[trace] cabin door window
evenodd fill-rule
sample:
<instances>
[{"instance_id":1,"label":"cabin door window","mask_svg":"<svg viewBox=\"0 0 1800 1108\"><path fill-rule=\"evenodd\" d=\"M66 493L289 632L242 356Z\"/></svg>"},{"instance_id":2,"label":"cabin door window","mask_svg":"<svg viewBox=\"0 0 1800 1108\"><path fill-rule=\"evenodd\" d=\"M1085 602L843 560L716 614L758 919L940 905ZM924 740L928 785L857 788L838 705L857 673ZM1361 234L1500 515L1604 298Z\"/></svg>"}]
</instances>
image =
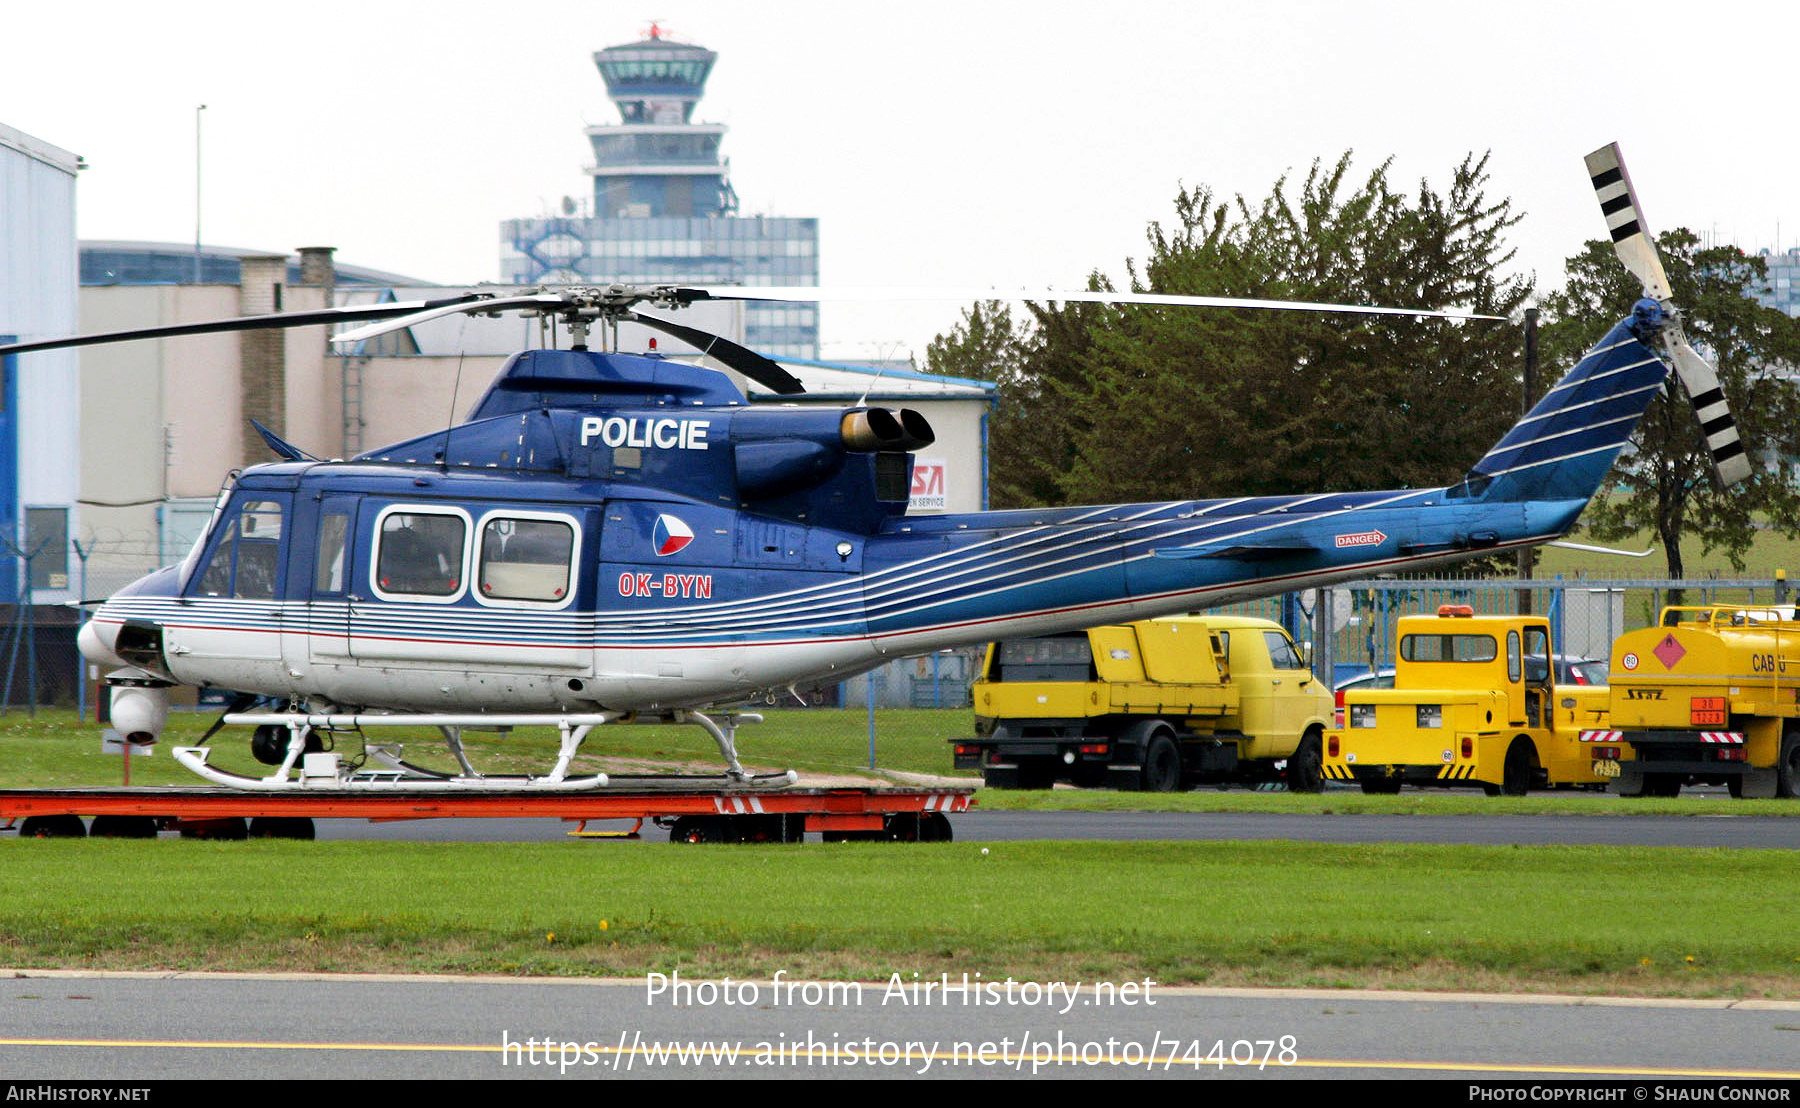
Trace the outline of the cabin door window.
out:
<instances>
[{"instance_id":1,"label":"cabin door window","mask_svg":"<svg viewBox=\"0 0 1800 1108\"><path fill-rule=\"evenodd\" d=\"M479 594L483 599L559 603L568 597L575 534L572 525L562 521L501 516L487 518L482 525L479 571Z\"/></svg>"},{"instance_id":2,"label":"cabin door window","mask_svg":"<svg viewBox=\"0 0 1800 1108\"><path fill-rule=\"evenodd\" d=\"M439 598L454 597L462 591L464 578L464 554L467 523L462 516L427 512L395 511L385 515L381 522L376 561L377 594Z\"/></svg>"}]
</instances>

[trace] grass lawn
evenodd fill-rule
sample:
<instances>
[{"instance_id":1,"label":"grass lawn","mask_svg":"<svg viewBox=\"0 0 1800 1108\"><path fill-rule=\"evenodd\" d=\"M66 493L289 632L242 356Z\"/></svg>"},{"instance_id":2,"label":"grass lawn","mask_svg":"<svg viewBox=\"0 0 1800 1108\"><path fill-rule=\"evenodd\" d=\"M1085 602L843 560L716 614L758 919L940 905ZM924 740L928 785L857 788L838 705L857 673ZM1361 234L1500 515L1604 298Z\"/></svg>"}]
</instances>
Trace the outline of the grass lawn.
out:
<instances>
[{"instance_id":1,"label":"grass lawn","mask_svg":"<svg viewBox=\"0 0 1800 1108\"><path fill-rule=\"evenodd\" d=\"M706 847L664 844L215 843L163 841L0 840L0 962L15 966L479 973L634 976L653 971L766 979L780 968L797 977L881 981L894 973L1048 980L1543 991L1667 996L1710 995L1800 998L1800 943L1790 923L1796 879L1788 852L1578 847L1343 846L1290 843L1051 843Z\"/></svg>"},{"instance_id":2,"label":"grass lawn","mask_svg":"<svg viewBox=\"0 0 1800 1108\"><path fill-rule=\"evenodd\" d=\"M0 963L26 967L441 972L634 976L679 968L685 975L885 980L894 972L1047 980L1411 988L1800 998L1800 947L1788 915L1800 883L1789 852L1596 847L1339 846L1301 843L1121 843L855 844L732 847L639 843L475 844L200 842L0 839ZM1472 793L1294 795L1236 790L1153 795L1061 789L1034 793L982 791L982 806L1422 814L1563 813L1798 814L1793 803L1686 796L1658 802L1579 793L1491 799ZM0 718L0 786L116 784L120 759L99 753L95 727L49 712ZM867 717L861 712L783 712L745 730L746 761L831 774L867 766ZM968 732L968 712L878 712L879 764L909 773L949 774L947 740ZM709 741L691 728L605 728L590 757L716 764ZM546 766L555 736L503 737L471 736L476 763L496 770ZM133 763L133 784L194 783L164 752ZM214 739L215 762L255 772L241 736ZM210 718L178 713L163 746L195 742ZM409 757L442 759L425 732Z\"/></svg>"}]
</instances>

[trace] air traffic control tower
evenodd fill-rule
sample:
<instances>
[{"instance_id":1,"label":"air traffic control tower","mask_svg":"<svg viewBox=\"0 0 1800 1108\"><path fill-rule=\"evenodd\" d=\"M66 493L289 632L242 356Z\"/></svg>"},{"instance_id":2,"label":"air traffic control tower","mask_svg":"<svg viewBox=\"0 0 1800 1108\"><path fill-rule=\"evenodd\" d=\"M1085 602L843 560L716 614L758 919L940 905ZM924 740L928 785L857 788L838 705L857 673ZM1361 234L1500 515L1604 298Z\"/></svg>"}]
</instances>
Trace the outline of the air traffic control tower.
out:
<instances>
[{"instance_id":1,"label":"air traffic control tower","mask_svg":"<svg viewBox=\"0 0 1800 1108\"><path fill-rule=\"evenodd\" d=\"M700 46L675 42L654 24L642 41L601 49L593 56L622 122L587 127L595 162L585 170L593 179L591 214L578 214L575 201L565 199L562 217L512 220L502 224L502 280L514 284L565 283L691 283L761 285L808 285L818 283L817 219L740 215L721 146L726 126L692 121L717 54ZM770 357L812 359L818 357L818 310L814 304L746 305L746 344Z\"/></svg>"}]
</instances>

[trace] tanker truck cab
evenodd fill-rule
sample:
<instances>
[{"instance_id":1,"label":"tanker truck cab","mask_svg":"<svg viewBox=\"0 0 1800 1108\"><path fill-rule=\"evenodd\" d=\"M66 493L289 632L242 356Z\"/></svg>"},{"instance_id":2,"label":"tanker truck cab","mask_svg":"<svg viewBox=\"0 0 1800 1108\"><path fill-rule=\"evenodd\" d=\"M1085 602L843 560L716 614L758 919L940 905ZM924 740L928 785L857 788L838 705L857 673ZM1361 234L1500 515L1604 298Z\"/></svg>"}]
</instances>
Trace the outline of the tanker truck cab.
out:
<instances>
[{"instance_id":1,"label":"tanker truck cab","mask_svg":"<svg viewBox=\"0 0 1800 1108\"><path fill-rule=\"evenodd\" d=\"M1184 616L1099 627L1071 634L1008 640L991 644L973 691L977 736L952 741L957 768L978 769L991 787L1045 788L1060 780L1081 786L1166 791L1200 783L1286 781L1290 788L1316 792L1323 784L1318 770L1323 732L1333 709L1332 694L1314 679L1302 653L1277 622L1244 617Z\"/></svg>"},{"instance_id":2,"label":"tanker truck cab","mask_svg":"<svg viewBox=\"0 0 1800 1108\"><path fill-rule=\"evenodd\" d=\"M1479 785L1490 795L1519 795L1543 785L1594 785L1602 782L1588 753L1579 743L1580 730L1604 719L1607 693L1603 687L1555 686L1549 624L1539 616L1475 616L1467 606L1446 605L1435 615L1400 619L1394 689L1356 691L1346 695L1343 725L1327 736L1323 773L1329 778L1357 782L1366 793L1396 793L1402 785Z\"/></svg>"}]
</instances>

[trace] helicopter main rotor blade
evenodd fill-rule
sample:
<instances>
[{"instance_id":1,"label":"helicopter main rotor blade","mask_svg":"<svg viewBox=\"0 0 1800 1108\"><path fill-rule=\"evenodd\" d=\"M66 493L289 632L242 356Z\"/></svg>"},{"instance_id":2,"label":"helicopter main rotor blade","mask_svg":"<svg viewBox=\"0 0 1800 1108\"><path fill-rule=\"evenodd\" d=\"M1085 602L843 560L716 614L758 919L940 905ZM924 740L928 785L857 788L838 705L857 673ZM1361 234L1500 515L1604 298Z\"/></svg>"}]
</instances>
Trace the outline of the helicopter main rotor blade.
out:
<instances>
[{"instance_id":1,"label":"helicopter main rotor blade","mask_svg":"<svg viewBox=\"0 0 1800 1108\"><path fill-rule=\"evenodd\" d=\"M145 339L212 333L329 324L406 315L445 305L460 305L480 297L478 293L440 300L407 302L239 317L221 320L169 325L0 345L0 356L40 350L68 348Z\"/></svg>"},{"instance_id":2,"label":"helicopter main rotor blade","mask_svg":"<svg viewBox=\"0 0 1800 1108\"><path fill-rule=\"evenodd\" d=\"M1753 471L1714 368L1689 342L1680 324L1680 313L1672 301L1672 286L1648 228L1617 143L1612 143L1587 155L1585 161L1616 252L1623 266L1641 282L1646 296L1658 302L1666 316L1659 336L1699 421L1717 477L1725 487L1750 477Z\"/></svg>"},{"instance_id":3,"label":"helicopter main rotor blade","mask_svg":"<svg viewBox=\"0 0 1800 1108\"><path fill-rule=\"evenodd\" d=\"M484 294L473 294L458 301L439 301L409 314L394 316L381 322L343 332L331 338L333 344L353 343L407 328L429 320L455 314L474 314L524 308L564 308L568 306L567 298L554 294L534 293L520 296L496 297Z\"/></svg>"},{"instance_id":4,"label":"helicopter main rotor blade","mask_svg":"<svg viewBox=\"0 0 1800 1108\"><path fill-rule=\"evenodd\" d=\"M654 317L628 311L626 317L644 326L661 331L690 344L707 356L716 360L780 395L795 395L806 391L801 382L772 360L737 343L714 334Z\"/></svg>"},{"instance_id":5,"label":"helicopter main rotor blade","mask_svg":"<svg viewBox=\"0 0 1800 1108\"><path fill-rule=\"evenodd\" d=\"M1269 309L1479 320L1503 320L1508 317L1457 310L1435 310L1314 302L1168 294L1099 292L1084 290L1043 290L976 288L936 288L796 286L779 287L707 286L682 286L678 294L699 294L693 298L788 302L975 301L990 300Z\"/></svg>"}]
</instances>

